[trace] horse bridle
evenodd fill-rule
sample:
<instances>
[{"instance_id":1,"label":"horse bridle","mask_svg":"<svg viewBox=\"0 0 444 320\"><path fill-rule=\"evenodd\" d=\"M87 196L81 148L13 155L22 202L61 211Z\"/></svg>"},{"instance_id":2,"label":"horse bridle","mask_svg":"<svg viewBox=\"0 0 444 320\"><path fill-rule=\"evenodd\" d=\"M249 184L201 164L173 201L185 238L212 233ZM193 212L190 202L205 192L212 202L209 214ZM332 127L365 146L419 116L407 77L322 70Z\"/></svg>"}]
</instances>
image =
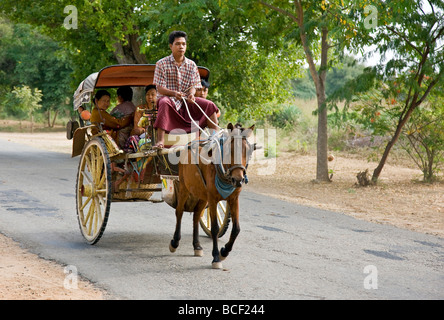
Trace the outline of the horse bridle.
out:
<instances>
[{"instance_id":1,"label":"horse bridle","mask_svg":"<svg viewBox=\"0 0 444 320\"><path fill-rule=\"evenodd\" d=\"M232 173L235 169L241 169L243 170L245 183L248 183L248 179L246 175L247 173L248 163L252 153L252 149L247 156L247 163L245 167L241 164L237 164L233 165L226 169L224 168L222 163L223 153L223 144L222 140L220 144L221 148L221 162L219 165L215 165L216 167L216 172L220 179L225 183L231 183ZM242 135L237 135L235 136L237 137L241 136L242 140L245 140L250 150L252 145L251 145L248 140L246 136ZM232 135L231 134L230 138L233 139L236 137Z\"/></svg>"}]
</instances>

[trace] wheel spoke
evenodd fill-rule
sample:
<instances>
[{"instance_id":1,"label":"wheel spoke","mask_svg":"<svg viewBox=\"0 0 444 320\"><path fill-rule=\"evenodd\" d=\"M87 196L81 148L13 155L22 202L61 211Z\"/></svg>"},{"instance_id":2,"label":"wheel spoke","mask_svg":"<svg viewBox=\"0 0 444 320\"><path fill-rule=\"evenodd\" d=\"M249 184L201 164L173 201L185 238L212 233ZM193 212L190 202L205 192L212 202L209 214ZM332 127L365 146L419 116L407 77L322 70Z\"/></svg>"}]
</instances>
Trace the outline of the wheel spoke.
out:
<instances>
[{"instance_id":1,"label":"wheel spoke","mask_svg":"<svg viewBox=\"0 0 444 320\"><path fill-rule=\"evenodd\" d=\"M94 236L97 232L97 227L99 226L97 225L101 225L101 221L100 220L100 224L99 223L99 217L101 219L101 213L100 206L98 202L96 196L93 201L95 205L94 216L94 232L93 234Z\"/></svg>"},{"instance_id":2,"label":"wheel spoke","mask_svg":"<svg viewBox=\"0 0 444 320\"><path fill-rule=\"evenodd\" d=\"M85 161L87 169L90 173L94 171L91 170L93 170L92 168L91 157L90 159L91 155L89 154L87 155L85 155Z\"/></svg>"},{"instance_id":3,"label":"wheel spoke","mask_svg":"<svg viewBox=\"0 0 444 320\"><path fill-rule=\"evenodd\" d=\"M91 201L92 197L92 195L90 195L85 201L81 207L80 210L83 211L87 204Z\"/></svg>"},{"instance_id":4,"label":"wheel spoke","mask_svg":"<svg viewBox=\"0 0 444 320\"><path fill-rule=\"evenodd\" d=\"M100 180L97 185L98 190L99 188L103 188L104 185L106 181L106 175L104 171L103 173Z\"/></svg>"},{"instance_id":5,"label":"wheel spoke","mask_svg":"<svg viewBox=\"0 0 444 320\"><path fill-rule=\"evenodd\" d=\"M90 235L91 229L91 223L89 223L92 218L92 217L94 213L94 204L92 201L91 204L89 208L87 216L84 221L83 225L86 229L88 226L88 230L87 234Z\"/></svg>"},{"instance_id":6,"label":"wheel spoke","mask_svg":"<svg viewBox=\"0 0 444 320\"><path fill-rule=\"evenodd\" d=\"M209 209L209 207L206 212L207 224L207 228L209 228L210 230L211 226L211 219Z\"/></svg>"},{"instance_id":7,"label":"wheel spoke","mask_svg":"<svg viewBox=\"0 0 444 320\"><path fill-rule=\"evenodd\" d=\"M88 182L89 182L92 186L93 182L91 178L87 173L88 172L82 171L81 172L82 177L84 177L87 181Z\"/></svg>"},{"instance_id":8,"label":"wheel spoke","mask_svg":"<svg viewBox=\"0 0 444 320\"><path fill-rule=\"evenodd\" d=\"M98 203L104 207L102 208L106 208L106 203L103 194L97 194L97 200L100 202Z\"/></svg>"},{"instance_id":9,"label":"wheel spoke","mask_svg":"<svg viewBox=\"0 0 444 320\"><path fill-rule=\"evenodd\" d=\"M99 168L98 167L98 162L100 157L99 154L99 150L95 149L94 150L92 162L94 167L92 173L94 184L97 185L100 180L99 178L100 172Z\"/></svg>"},{"instance_id":10,"label":"wheel spoke","mask_svg":"<svg viewBox=\"0 0 444 320\"><path fill-rule=\"evenodd\" d=\"M96 180L97 187L99 187L103 177L105 176L105 171L103 165L103 157L100 151L98 150L99 154L100 153L97 157L96 166Z\"/></svg>"},{"instance_id":11,"label":"wheel spoke","mask_svg":"<svg viewBox=\"0 0 444 320\"><path fill-rule=\"evenodd\" d=\"M102 224L103 220L102 211L101 206L99 202L99 198L97 197L95 198L96 204L96 208L97 208L96 212L97 218L100 223L100 225Z\"/></svg>"}]
</instances>

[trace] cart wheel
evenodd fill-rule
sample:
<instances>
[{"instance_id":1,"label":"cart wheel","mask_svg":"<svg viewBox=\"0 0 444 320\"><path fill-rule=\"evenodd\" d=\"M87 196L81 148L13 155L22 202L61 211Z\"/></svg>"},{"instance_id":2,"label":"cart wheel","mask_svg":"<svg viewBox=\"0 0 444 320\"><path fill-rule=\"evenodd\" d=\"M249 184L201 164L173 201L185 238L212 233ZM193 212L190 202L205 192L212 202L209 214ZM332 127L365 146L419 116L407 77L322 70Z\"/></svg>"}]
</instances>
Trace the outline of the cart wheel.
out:
<instances>
[{"instance_id":1,"label":"cart wheel","mask_svg":"<svg viewBox=\"0 0 444 320\"><path fill-rule=\"evenodd\" d=\"M93 245L99 241L105 229L110 211L110 206L112 199L112 187L110 159L104 141L100 138L94 138L86 144L83 150L80 161L77 178L76 193L77 216L80 228L82 234L89 244Z\"/></svg>"},{"instance_id":2,"label":"cart wheel","mask_svg":"<svg viewBox=\"0 0 444 320\"><path fill-rule=\"evenodd\" d=\"M218 238L222 237L226 232L228 228L230 221L230 212L229 207L226 201L220 201L217 205L217 216L219 228ZM207 235L211 237L211 220L209 212L209 208L208 207L203 210L202 215L200 219L200 224L202 228Z\"/></svg>"}]
</instances>

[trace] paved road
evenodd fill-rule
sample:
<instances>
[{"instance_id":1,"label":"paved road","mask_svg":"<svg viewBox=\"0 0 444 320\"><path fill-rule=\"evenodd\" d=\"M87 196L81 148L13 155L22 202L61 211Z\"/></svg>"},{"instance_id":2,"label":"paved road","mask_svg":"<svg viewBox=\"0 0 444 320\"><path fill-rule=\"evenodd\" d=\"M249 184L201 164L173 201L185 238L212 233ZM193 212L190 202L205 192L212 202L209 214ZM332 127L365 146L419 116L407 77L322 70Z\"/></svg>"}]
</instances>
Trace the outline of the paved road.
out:
<instances>
[{"instance_id":1,"label":"paved road","mask_svg":"<svg viewBox=\"0 0 444 320\"><path fill-rule=\"evenodd\" d=\"M164 203L113 203L107 228L100 242L94 246L87 245L79 231L76 217L74 192L78 158L71 159L69 155L42 151L0 140L0 232L20 242L25 247L45 258L76 267L79 273L108 291L114 298L123 299L387 299L444 299L444 239L437 237L357 220L343 214L310 208L257 195L248 191L248 185L241 196L241 232L230 256L224 263L225 270L211 270L211 240L201 233L205 255L201 258L193 257L191 218L189 214L184 215L181 246L175 254L169 253L168 244L173 234L175 221L174 210ZM221 244L228 240L228 234L222 238Z\"/></svg>"}]
</instances>

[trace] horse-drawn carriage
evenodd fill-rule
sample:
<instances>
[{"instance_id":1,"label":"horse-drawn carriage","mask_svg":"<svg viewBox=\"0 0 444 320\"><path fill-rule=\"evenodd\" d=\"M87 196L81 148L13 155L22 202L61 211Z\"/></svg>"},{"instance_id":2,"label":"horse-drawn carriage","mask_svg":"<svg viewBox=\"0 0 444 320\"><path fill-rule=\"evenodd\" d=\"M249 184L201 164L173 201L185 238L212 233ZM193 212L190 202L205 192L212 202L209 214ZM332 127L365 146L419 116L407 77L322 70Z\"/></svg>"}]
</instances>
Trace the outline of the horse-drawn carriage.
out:
<instances>
[{"instance_id":1,"label":"horse-drawn carriage","mask_svg":"<svg viewBox=\"0 0 444 320\"><path fill-rule=\"evenodd\" d=\"M143 111L144 122L151 141L145 139L143 143L139 143L132 152L123 151L108 133L99 123L83 123L73 134L72 158L80 155L76 186L76 201L77 215L81 233L88 243L94 244L99 241L106 227L112 202L133 201L165 202L177 209L180 193L179 162L170 159L178 159L189 153L195 144L195 150L202 148L202 141L209 146L211 141L196 137L191 134L178 136L170 135L165 137L165 145L171 145L162 149L152 148L156 140L156 133L153 127L156 116L156 109ZM93 94L98 89L116 88L121 86L142 87L152 84L155 65L116 65L107 67L87 77L79 86L74 95L74 109L81 107L86 109L94 107ZM217 214L210 215L210 206L196 206L200 200L190 194L182 206L184 211L194 212L201 226L207 235L221 237L226 231L231 218L230 201L221 197L216 200ZM208 80L209 70L199 66L200 77ZM169 245L172 252L178 246L177 229L175 236L177 243ZM198 169L205 185L204 176L197 165L192 165ZM219 167L228 177L222 162ZM153 199L156 193L161 193L161 198ZM237 169L242 168L245 174L245 166L237 165ZM235 169L233 165L229 173ZM225 140L229 135L225 134Z\"/></svg>"}]
</instances>

